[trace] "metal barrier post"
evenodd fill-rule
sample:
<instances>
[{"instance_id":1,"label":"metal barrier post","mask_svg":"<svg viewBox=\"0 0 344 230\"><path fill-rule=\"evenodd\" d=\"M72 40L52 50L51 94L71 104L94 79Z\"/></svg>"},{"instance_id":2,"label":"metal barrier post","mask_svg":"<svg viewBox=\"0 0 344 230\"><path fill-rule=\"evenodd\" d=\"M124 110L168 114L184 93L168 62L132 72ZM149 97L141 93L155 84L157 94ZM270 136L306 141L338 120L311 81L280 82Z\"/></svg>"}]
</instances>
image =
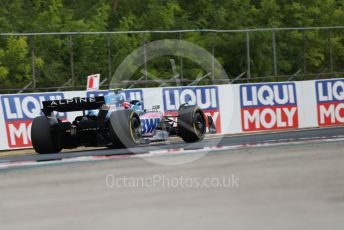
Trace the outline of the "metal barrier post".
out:
<instances>
[{"instance_id":1,"label":"metal barrier post","mask_svg":"<svg viewBox=\"0 0 344 230\"><path fill-rule=\"evenodd\" d=\"M74 59L73 46L73 42L71 34L69 37L69 42L70 56L70 60L71 74L72 84L74 87L75 83L75 79L74 66Z\"/></svg>"},{"instance_id":2,"label":"metal barrier post","mask_svg":"<svg viewBox=\"0 0 344 230\"><path fill-rule=\"evenodd\" d=\"M250 36L248 30L246 33L246 50L247 54L246 52L247 56L247 78L250 79L251 77L251 65L250 61L251 63L250 50Z\"/></svg>"},{"instance_id":3,"label":"metal barrier post","mask_svg":"<svg viewBox=\"0 0 344 230\"><path fill-rule=\"evenodd\" d=\"M276 35L274 29L272 32L272 38L273 54L273 60L274 76L276 77L278 75L277 70L277 60L276 45Z\"/></svg>"},{"instance_id":4,"label":"metal barrier post","mask_svg":"<svg viewBox=\"0 0 344 230\"><path fill-rule=\"evenodd\" d=\"M111 79L112 73L112 59L111 44L111 35L109 35L107 36L107 40L108 56L108 78Z\"/></svg>"},{"instance_id":5,"label":"metal barrier post","mask_svg":"<svg viewBox=\"0 0 344 230\"><path fill-rule=\"evenodd\" d=\"M330 69L332 75L334 73L333 58L332 42L332 31L330 30L328 30L328 44L330 56Z\"/></svg>"},{"instance_id":6,"label":"metal barrier post","mask_svg":"<svg viewBox=\"0 0 344 230\"><path fill-rule=\"evenodd\" d=\"M31 55L32 65L31 63L32 71L32 87L35 88L36 88L36 74L35 57L35 38L34 36L30 36L31 51Z\"/></svg>"}]
</instances>

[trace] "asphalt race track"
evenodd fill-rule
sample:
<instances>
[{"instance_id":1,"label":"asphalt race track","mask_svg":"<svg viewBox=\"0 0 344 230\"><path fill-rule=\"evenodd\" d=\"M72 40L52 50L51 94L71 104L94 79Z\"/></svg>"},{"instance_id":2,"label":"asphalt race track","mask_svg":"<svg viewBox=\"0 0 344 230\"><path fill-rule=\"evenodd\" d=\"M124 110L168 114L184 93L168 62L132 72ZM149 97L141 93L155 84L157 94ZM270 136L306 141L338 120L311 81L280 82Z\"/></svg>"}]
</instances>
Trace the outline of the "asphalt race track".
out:
<instances>
[{"instance_id":1,"label":"asphalt race track","mask_svg":"<svg viewBox=\"0 0 344 230\"><path fill-rule=\"evenodd\" d=\"M333 139L340 139L344 138L344 127L333 127L331 128L327 128L311 129L290 131L271 133L252 134L233 136L225 136L210 138L196 144L191 145L180 141L167 144L163 143L152 146L148 144L135 149L134 152L144 154L157 149L193 149L217 146L236 147L240 148L241 147L250 146L254 147L258 145L262 145L287 144L293 142L298 142L317 141ZM133 153L128 149L110 149L104 148L100 149L83 151L67 151L62 153L41 155L35 154L32 149L33 154L11 157L1 157L1 151L0 154L0 164L6 162L35 161L39 161L56 160L70 158L90 156L128 155Z\"/></svg>"},{"instance_id":2,"label":"asphalt race track","mask_svg":"<svg viewBox=\"0 0 344 230\"><path fill-rule=\"evenodd\" d=\"M289 229L344 229L344 140L344 127L237 136L227 136L220 140L216 138L203 141L199 148L218 146L228 147L212 151L200 159L191 163L174 166L165 166L149 162L140 157L125 157L131 153L126 150L92 150L39 156L35 154L15 157L0 158L0 164L27 161L41 161L103 155L124 156L116 158L106 157L97 161L64 162L58 163L5 168L0 170L0 217L1 229L182 229ZM182 159L199 152L182 152L190 146L177 142L168 146L162 145L158 148L167 149L171 148L182 149L179 154L154 155L149 158ZM150 145L141 148L143 154L150 151Z\"/></svg>"}]
</instances>

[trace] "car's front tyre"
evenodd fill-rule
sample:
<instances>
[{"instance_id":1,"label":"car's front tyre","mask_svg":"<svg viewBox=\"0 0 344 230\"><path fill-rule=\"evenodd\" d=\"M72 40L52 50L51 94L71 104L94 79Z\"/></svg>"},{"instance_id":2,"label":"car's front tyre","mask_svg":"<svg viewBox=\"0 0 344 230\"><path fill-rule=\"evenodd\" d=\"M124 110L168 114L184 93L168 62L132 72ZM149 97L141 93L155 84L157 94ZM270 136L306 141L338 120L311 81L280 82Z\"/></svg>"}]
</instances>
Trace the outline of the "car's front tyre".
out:
<instances>
[{"instance_id":1,"label":"car's front tyre","mask_svg":"<svg viewBox=\"0 0 344 230\"><path fill-rule=\"evenodd\" d=\"M201 140L204 138L206 131L206 123L205 116L203 112L199 107L190 105L184 105L179 108L178 115L178 121L177 119L178 127L178 134L185 142L190 143L196 142Z\"/></svg>"}]
</instances>

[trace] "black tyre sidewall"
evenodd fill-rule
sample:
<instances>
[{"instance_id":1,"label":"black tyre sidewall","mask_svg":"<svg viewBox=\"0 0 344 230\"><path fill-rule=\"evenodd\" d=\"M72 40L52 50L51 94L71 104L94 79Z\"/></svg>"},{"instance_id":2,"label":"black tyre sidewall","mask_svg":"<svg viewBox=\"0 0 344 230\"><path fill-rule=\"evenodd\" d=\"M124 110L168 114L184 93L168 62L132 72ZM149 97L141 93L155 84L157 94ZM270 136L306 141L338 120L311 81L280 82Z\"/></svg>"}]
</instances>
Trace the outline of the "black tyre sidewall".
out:
<instances>
[{"instance_id":1,"label":"black tyre sidewall","mask_svg":"<svg viewBox=\"0 0 344 230\"><path fill-rule=\"evenodd\" d=\"M47 117L43 116L39 116L34 119L32 123L31 132L31 140L33 147L37 153L41 154L56 153L60 152L61 148L60 141L57 135L52 133L51 125Z\"/></svg>"},{"instance_id":2,"label":"black tyre sidewall","mask_svg":"<svg viewBox=\"0 0 344 230\"><path fill-rule=\"evenodd\" d=\"M119 111L115 111L110 115L109 122L109 136L112 143L112 145L108 147L113 148L129 148L136 147L140 142L140 138L142 137L136 138L134 131L131 126L133 121L135 120L137 121L139 125L139 129L141 129L141 125L139 116L133 111L131 110L117 110Z\"/></svg>"},{"instance_id":3,"label":"black tyre sidewall","mask_svg":"<svg viewBox=\"0 0 344 230\"><path fill-rule=\"evenodd\" d=\"M192 106L184 105L179 108L178 117L178 128L179 136L186 142L191 143L199 141L203 139L205 134L205 132L199 134L195 127L194 120L195 117L197 113L201 114L204 119L204 114L202 110L198 107L196 106ZM205 124L205 118L204 120L204 126Z\"/></svg>"}]
</instances>

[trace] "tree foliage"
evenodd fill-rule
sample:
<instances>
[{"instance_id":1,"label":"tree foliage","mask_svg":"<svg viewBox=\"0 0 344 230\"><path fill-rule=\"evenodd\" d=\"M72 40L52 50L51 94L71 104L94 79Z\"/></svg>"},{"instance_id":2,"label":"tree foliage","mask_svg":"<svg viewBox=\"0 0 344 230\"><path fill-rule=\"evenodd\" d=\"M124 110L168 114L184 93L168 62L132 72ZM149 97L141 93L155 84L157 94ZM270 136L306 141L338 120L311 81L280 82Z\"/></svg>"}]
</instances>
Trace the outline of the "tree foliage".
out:
<instances>
[{"instance_id":1,"label":"tree foliage","mask_svg":"<svg viewBox=\"0 0 344 230\"><path fill-rule=\"evenodd\" d=\"M183 0L0 0L0 23L1 33L102 31L148 30L199 29L235 29L258 28L298 27L335 26L344 25L344 4L342 0L293 0L199 0L195 1ZM246 43L246 33L210 33L195 32L182 34L149 34L121 35L29 36L0 36L0 88L22 87L31 81L34 62L38 86L59 86L71 78L71 58L73 58L75 84L83 84L86 76L92 73L100 73L106 77L111 76L121 61L131 52L146 42L167 38L182 39L193 42L213 53L225 68L229 76L234 77L247 70ZM344 29L338 30L281 31L276 33L278 67L278 75L290 75L300 70L305 74L310 73L343 72L344 62ZM250 32L250 63L252 77L256 78L274 75L273 63L272 32ZM163 59L155 60L148 65L149 71L162 78L171 77L170 57ZM189 61L183 60L184 78L195 79L201 70ZM177 68L181 68L181 63L177 61ZM278 80L271 77L267 80Z\"/></svg>"}]
</instances>

